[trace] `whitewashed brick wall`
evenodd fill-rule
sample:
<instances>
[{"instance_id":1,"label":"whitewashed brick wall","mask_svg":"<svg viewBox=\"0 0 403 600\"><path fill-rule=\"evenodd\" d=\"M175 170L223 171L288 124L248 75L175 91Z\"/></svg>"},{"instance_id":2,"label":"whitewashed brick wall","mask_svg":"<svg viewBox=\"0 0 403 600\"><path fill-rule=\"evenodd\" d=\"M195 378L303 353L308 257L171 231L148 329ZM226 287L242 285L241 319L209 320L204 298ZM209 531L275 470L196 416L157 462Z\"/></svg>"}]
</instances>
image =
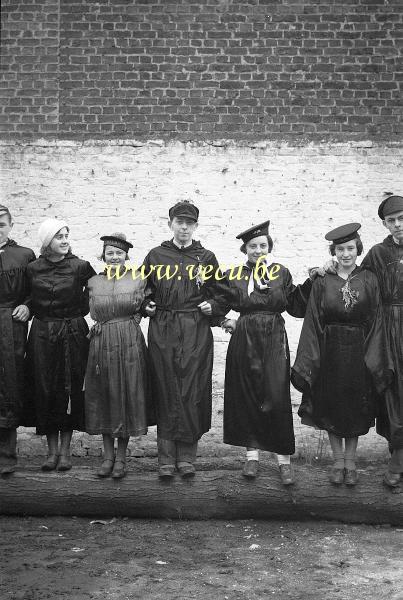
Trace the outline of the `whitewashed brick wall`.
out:
<instances>
[{"instance_id":1,"label":"whitewashed brick wall","mask_svg":"<svg viewBox=\"0 0 403 600\"><path fill-rule=\"evenodd\" d=\"M72 245L75 253L91 262L96 270L102 266L97 259L101 249L100 235L122 230L134 244L131 261L139 263L150 248L170 237L167 225L168 208L179 199L192 199L200 209L200 220L197 235L204 245L215 252L220 263L227 265L243 261L235 235L247 227L268 218L272 221L271 232L274 242L274 258L287 266L298 283L304 280L308 266L321 265L328 258L327 244L323 236L329 229L349 221L362 222L362 239L366 248L383 239L387 233L377 215L377 207L384 191L403 192L403 144L378 145L371 142L296 146L275 143L239 144L221 142L209 143L117 142L38 142L28 144L0 143L1 167L1 203L8 205L14 216L14 239L38 251L37 228L46 217L63 217L70 223ZM215 389L221 389L224 375L223 368L228 336L216 329ZM286 319L292 355L296 349L301 322L290 317Z\"/></svg>"}]
</instances>

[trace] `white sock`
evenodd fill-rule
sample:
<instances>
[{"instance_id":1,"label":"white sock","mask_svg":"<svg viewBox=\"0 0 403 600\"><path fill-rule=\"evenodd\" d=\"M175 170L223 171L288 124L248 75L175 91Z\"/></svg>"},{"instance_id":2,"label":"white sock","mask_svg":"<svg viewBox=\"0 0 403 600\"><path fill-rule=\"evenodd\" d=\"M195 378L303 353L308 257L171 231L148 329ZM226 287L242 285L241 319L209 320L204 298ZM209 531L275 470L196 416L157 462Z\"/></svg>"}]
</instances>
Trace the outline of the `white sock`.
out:
<instances>
[{"instance_id":1,"label":"white sock","mask_svg":"<svg viewBox=\"0 0 403 600\"><path fill-rule=\"evenodd\" d=\"M248 461L254 460L257 461L259 460L259 452L256 448L256 450L247 450L246 455L247 462Z\"/></svg>"},{"instance_id":2,"label":"white sock","mask_svg":"<svg viewBox=\"0 0 403 600\"><path fill-rule=\"evenodd\" d=\"M283 455L277 454L277 460L279 465L289 465L290 463L290 455Z\"/></svg>"}]
</instances>

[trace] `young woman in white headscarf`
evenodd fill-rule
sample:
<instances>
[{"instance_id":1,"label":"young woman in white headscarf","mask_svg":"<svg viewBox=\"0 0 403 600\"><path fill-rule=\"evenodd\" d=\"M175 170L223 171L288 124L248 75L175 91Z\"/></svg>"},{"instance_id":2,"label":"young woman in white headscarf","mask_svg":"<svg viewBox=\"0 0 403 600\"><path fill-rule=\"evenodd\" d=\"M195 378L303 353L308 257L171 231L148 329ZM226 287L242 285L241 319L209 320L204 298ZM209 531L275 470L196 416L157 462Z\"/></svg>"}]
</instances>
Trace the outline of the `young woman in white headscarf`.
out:
<instances>
[{"instance_id":1,"label":"young woman in white headscarf","mask_svg":"<svg viewBox=\"0 0 403 600\"><path fill-rule=\"evenodd\" d=\"M72 253L69 240L70 230L66 221L58 219L47 219L41 225L38 233L41 245L40 257L28 265L27 272L32 302L33 320L28 340L26 360L27 364L29 397L26 402L24 420L25 425L35 425L37 434L47 436L48 456L41 468L45 471L66 471L71 468L70 447L73 430L85 431L84 400L83 385L88 353L88 327L84 317L89 312L87 282L95 273L89 262L80 259Z\"/></svg>"}]
</instances>

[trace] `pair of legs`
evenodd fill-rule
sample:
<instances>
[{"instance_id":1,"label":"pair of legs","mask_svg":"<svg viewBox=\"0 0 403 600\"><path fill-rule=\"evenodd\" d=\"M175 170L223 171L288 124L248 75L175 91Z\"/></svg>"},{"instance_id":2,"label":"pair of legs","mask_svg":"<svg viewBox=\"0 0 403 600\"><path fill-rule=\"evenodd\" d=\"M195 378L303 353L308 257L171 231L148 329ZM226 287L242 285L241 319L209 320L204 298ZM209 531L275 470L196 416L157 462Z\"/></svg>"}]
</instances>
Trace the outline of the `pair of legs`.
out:
<instances>
[{"instance_id":1,"label":"pair of legs","mask_svg":"<svg viewBox=\"0 0 403 600\"><path fill-rule=\"evenodd\" d=\"M14 472L17 462L16 447L17 435L16 428L10 429L0 427L0 474L4 475Z\"/></svg>"},{"instance_id":2,"label":"pair of legs","mask_svg":"<svg viewBox=\"0 0 403 600\"><path fill-rule=\"evenodd\" d=\"M61 432L57 431L55 432L47 433L48 455L47 459L42 466L42 470L47 471L55 470L64 471L71 469L72 465L70 455L70 446L73 431L65 431ZM59 435L60 437L60 448L59 445Z\"/></svg>"},{"instance_id":3,"label":"pair of legs","mask_svg":"<svg viewBox=\"0 0 403 600\"><path fill-rule=\"evenodd\" d=\"M103 434L104 456L103 462L97 473L99 477L108 477L110 474L114 478L118 479L123 478L126 474L126 453L129 440L129 437L117 438L117 442L116 457L115 454L115 445L113 436L109 434Z\"/></svg>"},{"instance_id":4,"label":"pair of legs","mask_svg":"<svg viewBox=\"0 0 403 600\"><path fill-rule=\"evenodd\" d=\"M357 474L355 461L357 445L358 445L358 436L356 437L342 438L332 433L328 432L329 441L332 449L334 462L331 477L331 482L337 485L343 483L344 480L347 485L355 485L358 479ZM343 451L343 438L345 443L345 447Z\"/></svg>"},{"instance_id":5,"label":"pair of legs","mask_svg":"<svg viewBox=\"0 0 403 600\"><path fill-rule=\"evenodd\" d=\"M176 467L182 477L192 477L195 473L195 469L194 464L196 460L198 442L186 442L175 440L168 440L158 436L158 451L159 477L172 477Z\"/></svg>"},{"instance_id":6,"label":"pair of legs","mask_svg":"<svg viewBox=\"0 0 403 600\"><path fill-rule=\"evenodd\" d=\"M393 488L397 486L402 479L403 469L403 448L395 449L389 445L389 449L391 456L389 461L388 468L385 474L384 479L384 483L388 486Z\"/></svg>"},{"instance_id":7,"label":"pair of legs","mask_svg":"<svg viewBox=\"0 0 403 600\"><path fill-rule=\"evenodd\" d=\"M256 477L258 469L259 454L259 450L251 447L246 447L246 462L243 471L244 476L251 478ZM291 465L290 455L284 455L276 454L277 459L280 471L281 480L284 485L290 485L294 483Z\"/></svg>"}]
</instances>

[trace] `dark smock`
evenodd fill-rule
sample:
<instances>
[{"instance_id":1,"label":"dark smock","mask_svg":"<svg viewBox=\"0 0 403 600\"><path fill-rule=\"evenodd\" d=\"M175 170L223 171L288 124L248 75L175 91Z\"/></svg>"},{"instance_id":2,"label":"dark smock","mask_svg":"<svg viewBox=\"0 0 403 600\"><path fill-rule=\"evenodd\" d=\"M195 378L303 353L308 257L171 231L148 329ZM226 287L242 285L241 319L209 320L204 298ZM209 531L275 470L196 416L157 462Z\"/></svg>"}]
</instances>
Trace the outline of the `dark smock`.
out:
<instances>
[{"instance_id":1,"label":"dark smock","mask_svg":"<svg viewBox=\"0 0 403 600\"><path fill-rule=\"evenodd\" d=\"M196 442L211 427L212 391L213 342L210 326L212 320L200 312L198 304L211 297L214 280L214 272L219 268L215 255L195 240L190 246L180 250L172 241L165 241L158 247L152 249L145 259L144 264L145 273L149 273L151 266L163 265L162 274L169 265L172 273L177 265L177 274L170 279L159 278L155 269L148 278L146 291L147 301L152 300L157 304L156 315L150 319L148 334L148 344L151 367L152 394L156 409L158 434L162 439L192 443ZM212 277L202 285L197 285L196 274L198 265L212 265Z\"/></svg>"},{"instance_id":2,"label":"dark smock","mask_svg":"<svg viewBox=\"0 0 403 600\"><path fill-rule=\"evenodd\" d=\"M70 253L58 262L52 262L42 256L28 266L27 271L31 293L33 320L28 339L26 360L27 364L28 387L33 393L26 404L25 411L25 425L31 426L36 425L36 433L42 435L62 431L85 430L83 385L88 353L88 326L83 316L89 313L87 282L95 273L90 264Z\"/></svg>"},{"instance_id":3,"label":"dark smock","mask_svg":"<svg viewBox=\"0 0 403 600\"><path fill-rule=\"evenodd\" d=\"M261 449L285 455L294 454L295 444L290 393L290 359L288 343L282 312L286 311L294 317L303 317L311 288L311 282L309 278L302 286L294 286L289 270L281 265L277 274L278 278L268 282L268 289L258 289L255 282L254 291L248 296L248 283L253 267L248 263L242 267L240 278L226 279L227 293L222 283L219 285L221 294L226 296L227 303L226 310L232 309L240 313L235 330L230 339L226 361L224 403L224 443L234 445Z\"/></svg>"},{"instance_id":4,"label":"dark smock","mask_svg":"<svg viewBox=\"0 0 403 600\"><path fill-rule=\"evenodd\" d=\"M8 240L5 245L0 248L0 467L16 462L15 430L20 423L24 389L24 359L28 327L28 323L14 320L12 316L13 311L17 306L25 304L30 307L28 283L26 273L27 265L36 258L31 249L19 246L14 240Z\"/></svg>"},{"instance_id":5,"label":"dark smock","mask_svg":"<svg viewBox=\"0 0 403 600\"><path fill-rule=\"evenodd\" d=\"M377 408L375 387L379 390L385 389L392 377L392 368L387 350L379 289L376 277L371 273L356 267L350 276L350 289L357 293L357 303L346 308L341 289L347 282L338 275L328 274L315 280L309 301L298 347L296 360L292 370L292 384L304 394L299 411L302 423L322 429L341 437L354 437L366 434L375 423Z\"/></svg>"},{"instance_id":6,"label":"dark smock","mask_svg":"<svg viewBox=\"0 0 403 600\"><path fill-rule=\"evenodd\" d=\"M147 350L143 334L139 325L141 318L139 311L144 298L145 281L140 278L134 279L131 271L119 279L115 277L110 278L105 274L96 275L88 281L90 314L96 322L90 332L90 345L85 382L85 397L86 431L91 434L107 434L117 438L126 438L132 435L137 436L147 433L147 415L150 409Z\"/></svg>"},{"instance_id":7,"label":"dark smock","mask_svg":"<svg viewBox=\"0 0 403 600\"><path fill-rule=\"evenodd\" d=\"M385 392L381 408L381 413L377 419L377 432L388 440L392 449L399 451L399 465L392 469L397 472L403 472L403 246L395 243L390 234L383 242L372 247L365 257L361 266L372 271L377 277L382 299L384 318L388 345L393 362L395 375L393 385Z\"/></svg>"}]
</instances>

